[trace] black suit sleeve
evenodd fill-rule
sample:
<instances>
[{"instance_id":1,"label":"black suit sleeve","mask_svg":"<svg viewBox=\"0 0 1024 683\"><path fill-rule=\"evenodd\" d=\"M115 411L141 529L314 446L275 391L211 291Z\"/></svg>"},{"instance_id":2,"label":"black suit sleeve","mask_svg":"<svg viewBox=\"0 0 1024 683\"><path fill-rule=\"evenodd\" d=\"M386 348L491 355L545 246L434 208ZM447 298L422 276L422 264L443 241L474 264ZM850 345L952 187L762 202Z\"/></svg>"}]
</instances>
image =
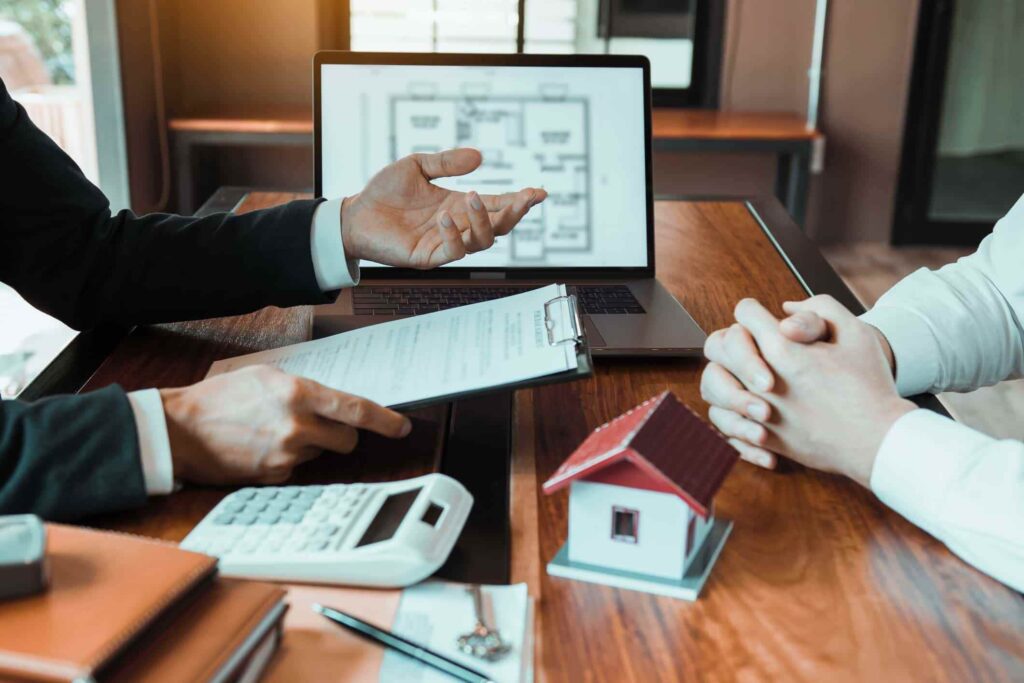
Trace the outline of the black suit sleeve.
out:
<instances>
[{"instance_id":1,"label":"black suit sleeve","mask_svg":"<svg viewBox=\"0 0 1024 683\"><path fill-rule=\"evenodd\" d=\"M306 303L326 303L329 299L318 288L311 258L310 231L317 200L296 201L271 209L241 215L219 214L198 218L158 214L137 217L127 210L112 215L106 198L55 143L35 127L0 82L0 280L13 287L33 305L79 330L105 322L142 323L195 319L241 313L269 305L288 306Z\"/></svg>"},{"instance_id":2,"label":"black suit sleeve","mask_svg":"<svg viewBox=\"0 0 1024 683\"><path fill-rule=\"evenodd\" d=\"M317 286L311 258L310 229L317 201L298 201L276 208L237 216L222 214L197 219L168 215L136 216L126 210L112 216L106 196L85 178L74 162L31 122L0 80L0 280L16 289L31 304L75 328L83 329L109 322L129 324L194 319L247 312L267 305L285 306L329 301ZM32 404L14 401L0 402L0 513L35 512L49 518L62 519L139 505L146 499L137 434L128 398L120 388L110 387L90 394L52 398Z\"/></svg>"},{"instance_id":3,"label":"black suit sleeve","mask_svg":"<svg viewBox=\"0 0 1024 683\"><path fill-rule=\"evenodd\" d=\"M47 519L61 520L142 505L146 497L132 412L125 391L113 386L82 395L53 397L30 403L15 401L0 401L0 514L33 512Z\"/></svg>"}]
</instances>

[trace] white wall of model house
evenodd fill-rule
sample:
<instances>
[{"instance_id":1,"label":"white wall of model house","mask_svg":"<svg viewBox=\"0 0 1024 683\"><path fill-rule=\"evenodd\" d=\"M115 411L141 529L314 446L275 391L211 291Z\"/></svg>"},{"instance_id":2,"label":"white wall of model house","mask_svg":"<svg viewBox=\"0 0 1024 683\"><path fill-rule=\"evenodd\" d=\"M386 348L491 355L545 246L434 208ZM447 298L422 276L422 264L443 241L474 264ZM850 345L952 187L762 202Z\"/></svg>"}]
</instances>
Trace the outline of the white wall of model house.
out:
<instances>
[{"instance_id":1,"label":"white wall of model house","mask_svg":"<svg viewBox=\"0 0 1024 683\"><path fill-rule=\"evenodd\" d=\"M696 516L695 535L690 554L686 555L688 526L695 513L683 500L673 494L610 484L581 480L570 485L568 554L570 562L579 562L619 570L675 579L682 577L688 564L696 553L712 524L712 517L704 520ZM616 537L615 520L616 509L636 512L635 541Z\"/></svg>"}]
</instances>

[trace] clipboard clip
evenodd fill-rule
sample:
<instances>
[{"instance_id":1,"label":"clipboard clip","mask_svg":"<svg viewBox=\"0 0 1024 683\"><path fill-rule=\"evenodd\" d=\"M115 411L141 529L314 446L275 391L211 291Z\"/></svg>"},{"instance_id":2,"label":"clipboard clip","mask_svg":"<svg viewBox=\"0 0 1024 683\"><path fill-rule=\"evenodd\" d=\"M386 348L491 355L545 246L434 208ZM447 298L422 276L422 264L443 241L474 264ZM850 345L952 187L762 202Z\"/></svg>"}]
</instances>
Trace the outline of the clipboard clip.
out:
<instances>
[{"instance_id":1,"label":"clipboard clip","mask_svg":"<svg viewBox=\"0 0 1024 683\"><path fill-rule=\"evenodd\" d=\"M571 342L579 347L583 342L583 326L579 312L576 294L566 294L551 299L544 303L544 321L549 345L555 346ZM564 301L570 314L569 321L571 329L571 335L557 340L554 335L555 321L551 315L551 306Z\"/></svg>"}]
</instances>

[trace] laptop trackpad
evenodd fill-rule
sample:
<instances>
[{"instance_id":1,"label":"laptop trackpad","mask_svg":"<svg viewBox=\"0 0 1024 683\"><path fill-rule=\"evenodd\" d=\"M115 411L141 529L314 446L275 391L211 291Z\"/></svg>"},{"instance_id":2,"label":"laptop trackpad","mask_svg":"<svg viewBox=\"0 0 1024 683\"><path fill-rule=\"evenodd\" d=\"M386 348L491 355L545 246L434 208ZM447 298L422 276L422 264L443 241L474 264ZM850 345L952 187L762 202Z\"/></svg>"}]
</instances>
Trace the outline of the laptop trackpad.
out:
<instances>
[{"instance_id":1,"label":"laptop trackpad","mask_svg":"<svg viewBox=\"0 0 1024 683\"><path fill-rule=\"evenodd\" d=\"M603 348L607 347L607 342L590 316L583 316L583 321L588 345L592 347Z\"/></svg>"}]
</instances>

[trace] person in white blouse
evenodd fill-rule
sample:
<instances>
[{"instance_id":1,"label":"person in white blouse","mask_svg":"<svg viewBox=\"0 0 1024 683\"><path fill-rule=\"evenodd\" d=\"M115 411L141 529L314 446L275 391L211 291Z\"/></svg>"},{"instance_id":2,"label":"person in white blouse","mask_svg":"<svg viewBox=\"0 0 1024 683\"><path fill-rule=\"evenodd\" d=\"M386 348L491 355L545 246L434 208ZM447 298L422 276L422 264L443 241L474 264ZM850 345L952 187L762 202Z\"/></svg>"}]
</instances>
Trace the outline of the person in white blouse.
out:
<instances>
[{"instance_id":1,"label":"person in white blouse","mask_svg":"<svg viewBox=\"0 0 1024 683\"><path fill-rule=\"evenodd\" d=\"M704 349L709 362L702 375L701 392L710 405L709 418L749 462L772 468L779 453L815 469L840 473L871 489L880 500L941 541L968 563L1018 591L1024 591L1024 442L992 438L902 398L924 392L966 391L1024 375L1024 196L971 255L935 271L921 269L899 282L859 319L830 297L820 296L783 305L787 317L780 321L754 299L744 299L735 308L736 324L710 335Z\"/></svg>"}]
</instances>

